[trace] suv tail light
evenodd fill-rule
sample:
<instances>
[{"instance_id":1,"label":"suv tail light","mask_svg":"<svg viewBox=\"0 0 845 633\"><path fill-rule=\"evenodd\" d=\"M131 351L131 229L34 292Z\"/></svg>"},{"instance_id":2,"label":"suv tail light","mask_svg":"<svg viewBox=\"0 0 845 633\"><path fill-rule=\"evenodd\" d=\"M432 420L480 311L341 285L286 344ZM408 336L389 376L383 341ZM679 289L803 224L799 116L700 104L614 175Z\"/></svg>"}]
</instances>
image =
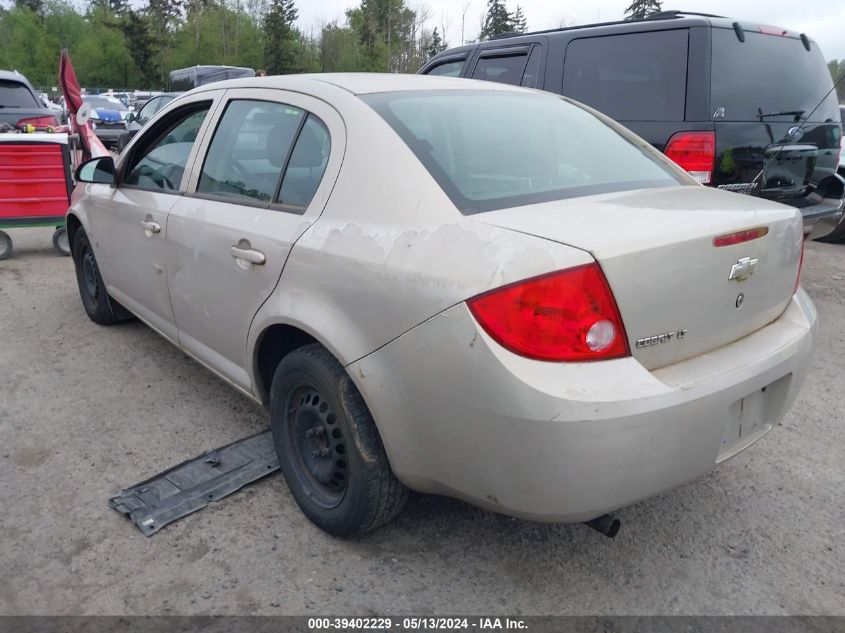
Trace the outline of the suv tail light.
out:
<instances>
[{"instance_id":1,"label":"suv tail light","mask_svg":"<svg viewBox=\"0 0 845 633\"><path fill-rule=\"evenodd\" d=\"M549 361L587 361L612 359L630 355L626 334L613 294L599 265L592 263L511 284L474 297L467 302L474 317L489 335L498 343L512 352L533 359Z\"/></svg>"},{"instance_id":2,"label":"suv tail light","mask_svg":"<svg viewBox=\"0 0 845 633\"><path fill-rule=\"evenodd\" d=\"M17 128L22 129L29 125L33 126L35 129L40 130L51 128L55 129L60 125L54 116L43 116L39 117L24 118L18 121L16 125Z\"/></svg>"},{"instance_id":3,"label":"suv tail light","mask_svg":"<svg viewBox=\"0 0 845 633\"><path fill-rule=\"evenodd\" d=\"M806 240L802 238L801 245L801 252L800 256L798 269L794 286L793 291L793 295L797 292L800 286L800 280L804 257L804 248Z\"/></svg>"},{"instance_id":4,"label":"suv tail light","mask_svg":"<svg viewBox=\"0 0 845 633\"><path fill-rule=\"evenodd\" d=\"M665 154L680 166L687 171L702 184L707 184L711 182L715 163L715 133L711 131L689 131L675 133L666 145Z\"/></svg>"}]
</instances>

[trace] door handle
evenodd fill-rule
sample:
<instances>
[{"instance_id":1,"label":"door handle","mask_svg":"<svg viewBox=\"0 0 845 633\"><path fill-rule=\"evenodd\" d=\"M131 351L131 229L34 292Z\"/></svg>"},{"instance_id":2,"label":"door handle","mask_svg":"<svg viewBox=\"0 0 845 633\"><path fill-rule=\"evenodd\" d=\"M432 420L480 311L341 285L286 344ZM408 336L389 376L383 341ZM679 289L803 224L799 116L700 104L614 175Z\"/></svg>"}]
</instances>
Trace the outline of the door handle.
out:
<instances>
[{"instance_id":1,"label":"door handle","mask_svg":"<svg viewBox=\"0 0 845 633\"><path fill-rule=\"evenodd\" d=\"M160 233L161 229L161 225L157 222L153 221L145 220L140 223L145 232L152 233L150 234Z\"/></svg>"},{"instance_id":2,"label":"door handle","mask_svg":"<svg viewBox=\"0 0 845 633\"><path fill-rule=\"evenodd\" d=\"M266 260L264 253L255 249L242 247L238 245L230 247L230 251L233 257L257 265L261 265L265 264Z\"/></svg>"}]
</instances>

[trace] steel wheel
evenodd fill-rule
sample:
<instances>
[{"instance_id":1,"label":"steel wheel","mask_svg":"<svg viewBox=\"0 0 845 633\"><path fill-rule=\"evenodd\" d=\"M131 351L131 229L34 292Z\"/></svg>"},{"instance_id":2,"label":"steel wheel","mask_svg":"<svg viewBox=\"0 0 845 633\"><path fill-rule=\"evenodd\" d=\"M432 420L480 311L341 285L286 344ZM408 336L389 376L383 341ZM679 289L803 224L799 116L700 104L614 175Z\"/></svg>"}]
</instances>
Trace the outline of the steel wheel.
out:
<instances>
[{"instance_id":1,"label":"steel wheel","mask_svg":"<svg viewBox=\"0 0 845 633\"><path fill-rule=\"evenodd\" d=\"M288 419L288 446L292 449L295 468L306 493L315 503L327 509L335 507L341 502L347 489L348 471L345 442L342 430L337 423L337 416L328 402L315 388L309 385L301 385L291 391L286 408Z\"/></svg>"},{"instance_id":2,"label":"steel wheel","mask_svg":"<svg viewBox=\"0 0 845 633\"><path fill-rule=\"evenodd\" d=\"M71 248L68 234L65 227L58 227L55 231L52 238L54 247L62 256L69 256L71 253Z\"/></svg>"}]
</instances>

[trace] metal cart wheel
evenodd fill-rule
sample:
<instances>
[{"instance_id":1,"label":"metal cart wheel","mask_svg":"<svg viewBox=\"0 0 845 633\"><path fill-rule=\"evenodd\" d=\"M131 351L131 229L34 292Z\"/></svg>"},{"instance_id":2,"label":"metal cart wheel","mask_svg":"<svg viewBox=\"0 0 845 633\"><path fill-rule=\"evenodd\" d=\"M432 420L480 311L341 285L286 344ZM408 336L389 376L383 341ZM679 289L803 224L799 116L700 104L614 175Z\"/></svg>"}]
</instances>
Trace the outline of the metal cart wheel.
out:
<instances>
[{"instance_id":1,"label":"metal cart wheel","mask_svg":"<svg viewBox=\"0 0 845 633\"><path fill-rule=\"evenodd\" d=\"M10 258L12 254L13 248L13 243L11 237L3 231L0 231L0 260L4 260Z\"/></svg>"},{"instance_id":2,"label":"metal cart wheel","mask_svg":"<svg viewBox=\"0 0 845 633\"><path fill-rule=\"evenodd\" d=\"M67 233L66 227L57 227L52 238L53 244L56 250L63 256L70 256L71 252L68 234Z\"/></svg>"}]
</instances>

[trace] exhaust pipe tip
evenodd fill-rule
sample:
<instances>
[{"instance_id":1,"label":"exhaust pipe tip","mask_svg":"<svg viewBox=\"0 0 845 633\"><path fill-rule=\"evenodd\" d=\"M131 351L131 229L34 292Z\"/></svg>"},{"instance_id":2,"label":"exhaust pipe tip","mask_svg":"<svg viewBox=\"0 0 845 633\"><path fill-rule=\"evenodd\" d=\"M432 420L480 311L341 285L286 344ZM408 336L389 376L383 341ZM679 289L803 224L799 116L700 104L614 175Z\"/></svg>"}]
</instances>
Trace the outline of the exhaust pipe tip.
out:
<instances>
[{"instance_id":1,"label":"exhaust pipe tip","mask_svg":"<svg viewBox=\"0 0 845 633\"><path fill-rule=\"evenodd\" d=\"M621 527L621 521L609 514L606 514L585 522L586 525L609 538L614 538L618 533Z\"/></svg>"}]
</instances>

